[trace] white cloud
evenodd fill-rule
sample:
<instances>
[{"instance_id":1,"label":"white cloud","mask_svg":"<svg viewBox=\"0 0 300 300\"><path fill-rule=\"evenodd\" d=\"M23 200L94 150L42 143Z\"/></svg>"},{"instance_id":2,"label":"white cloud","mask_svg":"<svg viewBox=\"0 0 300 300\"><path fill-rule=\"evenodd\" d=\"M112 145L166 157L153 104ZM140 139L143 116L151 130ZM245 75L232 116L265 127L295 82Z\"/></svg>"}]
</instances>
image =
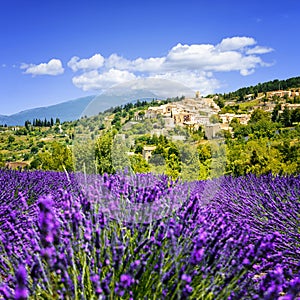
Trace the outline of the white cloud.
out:
<instances>
[{"instance_id":1,"label":"white cloud","mask_svg":"<svg viewBox=\"0 0 300 300\"><path fill-rule=\"evenodd\" d=\"M250 55L255 54L263 54L268 53L273 51L275 50L269 47L256 46L256 47L249 49L246 51L246 54Z\"/></svg>"},{"instance_id":2,"label":"white cloud","mask_svg":"<svg viewBox=\"0 0 300 300\"><path fill-rule=\"evenodd\" d=\"M109 69L115 68L121 70L130 69L131 61L124 58L116 54L111 54L105 61L105 66L108 70Z\"/></svg>"},{"instance_id":3,"label":"white cloud","mask_svg":"<svg viewBox=\"0 0 300 300\"><path fill-rule=\"evenodd\" d=\"M166 63L165 61L164 67L168 70L178 70L179 68L188 69L199 69L199 68L203 69L207 64L211 64L210 61L213 56L214 49L214 45L202 44L186 45L178 44L170 50L166 58Z\"/></svg>"},{"instance_id":4,"label":"white cloud","mask_svg":"<svg viewBox=\"0 0 300 300\"><path fill-rule=\"evenodd\" d=\"M50 75L54 76L56 75L63 74L64 73L64 69L60 60L58 59L52 59L47 63L42 63L37 65L31 64L22 64L20 68L25 70L24 73L27 74L32 74L33 76L38 75Z\"/></svg>"},{"instance_id":5,"label":"white cloud","mask_svg":"<svg viewBox=\"0 0 300 300\"><path fill-rule=\"evenodd\" d=\"M206 72L188 71L180 71L176 72L169 72L155 75L154 78L166 79L169 80L180 83L195 90L199 90L201 86L201 93L204 94L209 94L213 93L216 89L220 87L219 83L215 78L211 77L211 74Z\"/></svg>"},{"instance_id":6,"label":"white cloud","mask_svg":"<svg viewBox=\"0 0 300 300\"><path fill-rule=\"evenodd\" d=\"M107 58L105 62L105 66L108 68L115 68L121 70L127 70L137 72L153 72L161 70L161 68L165 60L165 58L164 57L160 58L149 58L147 59L139 58L131 61L124 58L115 54L113 54Z\"/></svg>"},{"instance_id":7,"label":"white cloud","mask_svg":"<svg viewBox=\"0 0 300 300\"><path fill-rule=\"evenodd\" d=\"M223 51L237 50L242 49L248 46L252 46L256 44L256 40L250 37L232 37L230 38L226 38L222 40L218 47Z\"/></svg>"},{"instance_id":8,"label":"white cloud","mask_svg":"<svg viewBox=\"0 0 300 300\"><path fill-rule=\"evenodd\" d=\"M253 69L242 69L241 68L240 73L242 76L247 76L253 73L254 73L255 70Z\"/></svg>"},{"instance_id":9,"label":"white cloud","mask_svg":"<svg viewBox=\"0 0 300 300\"><path fill-rule=\"evenodd\" d=\"M83 70L95 70L103 66L104 61L104 57L100 54L96 54L90 58L86 59L80 59L80 58L76 56L72 57L70 61L68 62L68 66L75 72L82 69Z\"/></svg>"},{"instance_id":10,"label":"white cloud","mask_svg":"<svg viewBox=\"0 0 300 300\"><path fill-rule=\"evenodd\" d=\"M227 72L234 71L239 72L243 77L252 74L259 67L271 66L263 61L260 55L273 51L273 48L259 46L253 37L236 37L224 38L221 42L215 45L211 44L194 44L188 45L179 43L168 51L166 55L161 57L139 58L131 60L123 57L115 53L106 58L100 54L96 54L90 58L81 59L75 56L69 61L68 66L74 71L79 71L83 72L73 78L73 82L76 86L85 90L98 89L96 90L106 89L112 85L139 78L158 78L172 80L183 84L192 89L199 90L202 94L213 93L220 85L213 75L217 72Z\"/></svg>"},{"instance_id":11,"label":"white cloud","mask_svg":"<svg viewBox=\"0 0 300 300\"><path fill-rule=\"evenodd\" d=\"M75 86L84 90L84 91L93 90L105 89L110 87L116 84L118 84L136 79L135 75L127 71L123 71L114 69L111 69L106 72L100 73L96 70L91 71L83 73L79 76L73 77L72 81Z\"/></svg>"}]
</instances>

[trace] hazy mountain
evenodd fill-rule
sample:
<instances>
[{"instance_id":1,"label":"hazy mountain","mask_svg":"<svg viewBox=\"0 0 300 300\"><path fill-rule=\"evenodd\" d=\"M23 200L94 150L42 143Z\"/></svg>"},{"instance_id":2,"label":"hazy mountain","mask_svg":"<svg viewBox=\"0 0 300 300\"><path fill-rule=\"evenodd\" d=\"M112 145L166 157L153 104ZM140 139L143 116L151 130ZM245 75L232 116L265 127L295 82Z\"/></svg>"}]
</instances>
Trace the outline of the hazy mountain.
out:
<instances>
[{"instance_id":1,"label":"hazy mountain","mask_svg":"<svg viewBox=\"0 0 300 300\"><path fill-rule=\"evenodd\" d=\"M130 102L134 102L138 100L151 100L157 97L151 93L151 99L149 93L145 93L150 97L143 97L144 93L138 93L127 97L123 96L109 95L90 96L73 100L50 106L44 107L40 107L27 110L14 114L8 116L4 115L0 115L0 125L15 126L24 126L24 122L28 120L32 122L35 119L47 120L59 118L61 122L68 121L73 121L79 119L83 116L93 116L110 108L113 107Z\"/></svg>"},{"instance_id":2,"label":"hazy mountain","mask_svg":"<svg viewBox=\"0 0 300 300\"><path fill-rule=\"evenodd\" d=\"M8 124L8 126L23 125L27 119L32 122L33 119L49 120L59 118L61 122L68 121L72 121L78 119L83 116L92 116L116 106L139 100L164 99L168 97L183 96L181 95L190 96L195 92L179 83L164 79L152 78L142 78L117 85L109 89L105 92L97 96L90 96L73 100L50 106L31 109L7 116L3 115L0 115L0 125Z\"/></svg>"},{"instance_id":3,"label":"hazy mountain","mask_svg":"<svg viewBox=\"0 0 300 300\"><path fill-rule=\"evenodd\" d=\"M40 107L27 110L14 114L8 116L0 115L0 125L8 124L8 126L23 125L27 119L32 122L33 119L39 119L43 120L46 118L47 120L59 118L62 121L70 121L78 119L81 115L81 114L92 100L96 97L94 96L87 96L89 97L80 98L73 100L68 101L54 105L45 107Z\"/></svg>"},{"instance_id":4,"label":"hazy mountain","mask_svg":"<svg viewBox=\"0 0 300 300\"><path fill-rule=\"evenodd\" d=\"M179 83L170 80L158 78L140 78L134 80L116 85L112 87L103 93L93 99L83 112L81 116L91 116L96 114L109 108L124 104L138 100L143 100L148 101L154 99L166 99L167 97L186 96L190 97L194 95L194 91Z\"/></svg>"}]
</instances>

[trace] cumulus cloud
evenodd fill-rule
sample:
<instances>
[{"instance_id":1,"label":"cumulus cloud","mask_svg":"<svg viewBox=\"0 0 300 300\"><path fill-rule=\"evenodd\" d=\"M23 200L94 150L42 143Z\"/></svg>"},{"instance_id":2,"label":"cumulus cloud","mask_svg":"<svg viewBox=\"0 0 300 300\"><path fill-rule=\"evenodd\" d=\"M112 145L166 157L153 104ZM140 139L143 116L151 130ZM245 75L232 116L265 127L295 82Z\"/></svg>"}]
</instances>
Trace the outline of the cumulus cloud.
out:
<instances>
[{"instance_id":1,"label":"cumulus cloud","mask_svg":"<svg viewBox=\"0 0 300 300\"><path fill-rule=\"evenodd\" d=\"M273 51L275 50L269 47L268 47L257 46L253 48L247 50L246 54L250 55L255 54L263 54L268 53Z\"/></svg>"},{"instance_id":2,"label":"cumulus cloud","mask_svg":"<svg viewBox=\"0 0 300 300\"><path fill-rule=\"evenodd\" d=\"M209 94L213 93L216 89L220 88L220 84L215 78L211 76L211 74L207 72L187 71L179 71L177 72L168 72L160 74L155 75L154 78L165 79L175 82L177 82L182 84L195 90L199 90L201 86L201 93L204 94Z\"/></svg>"},{"instance_id":3,"label":"cumulus cloud","mask_svg":"<svg viewBox=\"0 0 300 300\"><path fill-rule=\"evenodd\" d=\"M78 76L73 77L72 81L75 86L84 90L84 91L93 90L105 89L113 86L114 85L129 81L136 79L135 75L127 71L123 71L114 69L111 69L106 72L100 73L96 70L85 72Z\"/></svg>"},{"instance_id":4,"label":"cumulus cloud","mask_svg":"<svg viewBox=\"0 0 300 300\"><path fill-rule=\"evenodd\" d=\"M47 63L42 63L37 65L33 64L25 64L23 63L20 68L23 69L25 74L32 74L33 76L40 75L53 75L51 76L59 75L64 73L64 69L62 66L62 62L58 59L52 59Z\"/></svg>"},{"instance_id":5,"label":"cumulus cloud","mask_svg":"<svg viewBox=\"0 0 300 300\"><path fill-rule=\"evenodd\" d=\"M115 53L106 58L100 54L96 54L90 58L84 58L74 57L69 61L68 65L74 72L81 71L81 74L77 75L73 78L73 82L76 86L85 90L98 90L105 89L112 85L139 78L159 78L171 80L184 84L188 87L199 90L204 94L209 93L213 93L215 89L219 88L220 84L213 75L217 72L222 72L237 71L243 76L247 76L253 73L259 67L265 67L271 65L266 63L262 60L261 55L273 51L271 48L258 45L255 39L251 37L232 37L225 38L219 43L215 45L211 44L183 44L179 43L170 49L165 56L160 57L140 58L130 60Z\"/></svg>"},{"instance_id":6,"label":"cumulus cloud","mask_svg":"<svg viewBox=\"0 0 300 300\"><path fill-rule=\"evenodd\" d=\"M234 37L230 38L224 38L218 46L222 51L226 51L237 50L245 48L245 47L255 45L256 43L255 39L254 39L250 37Z\"/></svg>"},{"instance_id":7,"label":"cumulus cloud","mask_svg":"<svg viewBox=\"0 0 300 300\"><path fill-rule=\"evenodd\" d=\"M108 68L115 68L121 70L127 70L135 72L156 72L161 70L165 59L164 57L160 58L161 57L155 58L149 58L147 59L139 58L131 61L120 56L116 54L112 54L107 58L105 62L105 66Z\"/></svg>"},{"instance_id":8,"label":"cumulus cloud","mask_svg":"<svg viewBox=\"0 0 300 300\"><path fill-rule=\"evenodd\" d=\"M99 54L96 54L90 58L86 59L80 59L80 58L76 56L72 57L70 61L68 62L68 66L75 72L82 69L83 70L95 70L101 67L103 67L102 66L104 62L104 58L103 56Z\"/></svg>"}]
</instances>

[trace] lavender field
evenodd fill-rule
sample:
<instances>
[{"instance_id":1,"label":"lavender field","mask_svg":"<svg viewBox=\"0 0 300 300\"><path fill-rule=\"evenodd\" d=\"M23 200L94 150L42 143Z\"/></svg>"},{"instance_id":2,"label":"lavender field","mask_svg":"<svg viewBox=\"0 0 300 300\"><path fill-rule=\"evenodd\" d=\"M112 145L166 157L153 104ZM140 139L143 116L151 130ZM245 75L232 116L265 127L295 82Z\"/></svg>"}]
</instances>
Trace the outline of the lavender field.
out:
<instances>
[{"instance_id":1,"label":"lavender field","mask_svg":"<svg viewBox=\"0 0 300 300\"><path fill-rule=\"evenodd\" d=\"M73 174L50 172L24 172L1 170L0 178L0 299L181 299L298 299L300 287L300 176L274 176L270 174L259 177L252 175L237 178L225 177L209 181L183 182L170 180L164 175L140 174L136 175L120 174L98 177L83 177Z\"/></svg>"}]
</instances>

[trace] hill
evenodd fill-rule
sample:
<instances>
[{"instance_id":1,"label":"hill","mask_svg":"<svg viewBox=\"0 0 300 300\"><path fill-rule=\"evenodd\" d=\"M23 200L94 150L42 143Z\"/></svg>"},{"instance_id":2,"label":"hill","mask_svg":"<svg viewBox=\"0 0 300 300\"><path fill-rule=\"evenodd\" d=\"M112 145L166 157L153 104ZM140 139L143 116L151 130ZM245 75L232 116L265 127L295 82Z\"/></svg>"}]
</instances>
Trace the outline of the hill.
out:
<instances>
[{"instance_id":1,"label":"hill","mask_svg":"<svg viewBox=\"0 0 300 300\"><path fill-rule=\"evenodd\" d=\"M296 77L289 78L285 80L280 80L276 79L274 80L262 83L258 83L256 86L243 87L239 89L234 92L229 92L231 93L224 94L224 99L228 99L227 100L231 99L244 100L246 95L250 94L254 94L256 96L260 93L265 93L278 90L288 90L298 88L299 90L300 84L300 76Z\"/></svg>"},{"instance_id":2,"label":"hill","mask_svg":"<svg viewBox=\"0 0 300 300\"><path fill-rule=\"evenodd\" d=\"M27 110L14 114L8 116L0 115L0 125L16 126L16 125L20 126L24 125L26 120L32 121L34 119L44 119L59 118L62 122L75 120L79 118L84 110L95 97L96 96L89 96L85 97L76 99L64 102L59 104L53 105L46 107L40 107Z\"/></svg>"}]
</instances>

